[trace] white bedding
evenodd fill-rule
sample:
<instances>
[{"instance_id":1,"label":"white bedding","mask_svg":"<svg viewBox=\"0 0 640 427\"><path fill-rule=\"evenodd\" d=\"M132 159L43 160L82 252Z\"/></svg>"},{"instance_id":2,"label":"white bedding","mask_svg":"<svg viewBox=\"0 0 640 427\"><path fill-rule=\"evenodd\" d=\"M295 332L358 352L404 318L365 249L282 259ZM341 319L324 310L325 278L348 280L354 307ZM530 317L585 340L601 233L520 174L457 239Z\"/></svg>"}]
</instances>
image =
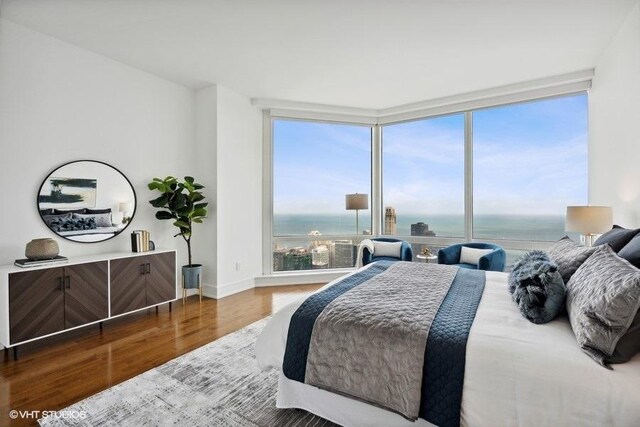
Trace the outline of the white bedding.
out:
<instances>
[{"instance_id":1,"label":"white bedding","mask_svg":"<svg viewBox=\"0 0 640 427\"><path fill-rule=\"evenodd\" d=\"M640 354L626 364L614 365L613 372L602 367L580 351L567 318L561 317L545 325L532 324L522 317L507 291L507 273L487 272L486 287L468 340L461 415L461 421L463 426L640 426ZM394 413L287 379L281 373L278 394L278 407L299 407L346 426L417 426L430 425L423 420L413 423ZM305 298L301 298L276 313L257 339L256 353L259 366L263 369L281 369L290 318Z\"/></svg>"}]
</instances>

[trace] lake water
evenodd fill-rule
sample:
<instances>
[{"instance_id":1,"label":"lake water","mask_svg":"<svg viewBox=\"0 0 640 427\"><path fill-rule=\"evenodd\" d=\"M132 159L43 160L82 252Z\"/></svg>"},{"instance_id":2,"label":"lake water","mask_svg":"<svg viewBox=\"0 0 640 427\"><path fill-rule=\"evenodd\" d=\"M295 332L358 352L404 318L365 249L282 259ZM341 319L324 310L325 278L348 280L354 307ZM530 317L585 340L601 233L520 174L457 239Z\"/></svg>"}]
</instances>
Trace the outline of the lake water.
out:
<instances>
[{"instance_id":1,"label":"lake water","mask_svg":"<svg viewBox=\"0 0 640 427\"><path fill-rule=\"evenodd\" d=\"M475 215L474 220L474 239L502 239L536 241L553 241L565 236L565 221L564 216L492 215ZM356 219L354 214L331 214L321 215L299 214L274 214L274 236L306 236L311 231L318 231L324 235L333 235L356 234ZM396 227L397 235L402 236L410 236L411 224L423 222L429 225L429 229L435 232L437 237L464 237L464 217L460 215L398 215ZM371 229L371 219L369 214L360 215L359 224L359 232L365 229Z\"/></svg>"}]
</instances>

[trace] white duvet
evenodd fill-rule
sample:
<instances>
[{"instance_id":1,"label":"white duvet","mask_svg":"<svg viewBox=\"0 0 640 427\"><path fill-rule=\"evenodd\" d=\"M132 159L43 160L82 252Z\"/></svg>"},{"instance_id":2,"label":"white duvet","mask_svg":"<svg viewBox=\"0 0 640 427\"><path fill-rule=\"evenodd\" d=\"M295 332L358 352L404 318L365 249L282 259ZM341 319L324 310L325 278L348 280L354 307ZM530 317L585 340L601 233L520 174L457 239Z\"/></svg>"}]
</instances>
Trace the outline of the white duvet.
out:
<instances>
[{"instance_id":1,"label":"white duvet","mask_svg":"<svg viewBox=\"0 0 640 427\"><path fill-rule=\"evenodd\" d=\"M612 371L600 366L582 352L578 346L567 318L563 316L545 325L534 325L522 317L507 290L507 273L487 272L487 283L468 339L461 416L462 426L533 426L640 426L640 354L626 364L614 365ZM399 415L351 399L288 380L281 374L279 385L278 407L300 407L344 425L353 426L381 425L385 426L426 425L423 420L412 424ZM276 313L257 339L256 353L259 366L264 370L272 368L281 369L290 317L305 299L301 298Z\"/></svg>"}]
</instances>

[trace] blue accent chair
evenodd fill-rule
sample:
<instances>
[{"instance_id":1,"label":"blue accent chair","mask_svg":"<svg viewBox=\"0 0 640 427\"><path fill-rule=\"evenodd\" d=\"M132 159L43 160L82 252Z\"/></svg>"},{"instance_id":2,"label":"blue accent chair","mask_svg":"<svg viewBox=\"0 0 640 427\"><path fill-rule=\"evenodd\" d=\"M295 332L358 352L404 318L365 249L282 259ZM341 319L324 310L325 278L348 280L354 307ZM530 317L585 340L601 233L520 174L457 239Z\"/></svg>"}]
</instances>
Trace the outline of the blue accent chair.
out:
<instances>
[{"instance_id":1,"label":"blue accent chair","mask_svg":"<svg viewBox=\"0 0 640 427\"><path fill-rule=\"evenodd\" d=\"M462 268L483 270L488 271L504 271L506 258L506 254L503 248L497 245L488 243L466 243L462 244L457 244L438 250L438 264L455 265ZM481 257L477 266L473 264L460 263L461 249L463 246L476 249L493 249L493 251Z\"/></svg>"},{"instance_id":2,"label":"blue accent chair","mask_svg":"<svg viewBox=\"0 0 640 427\"><path fill-rule=\"evenodd\" d=\"M413 257L413 253L410 244L402 240L391 238L372 238L371 241L392 242L402 242L401 249L401 254L400 258L391 257L385 256L373 256L366 247L363 250L363 257L362 261L363 266L375 261L385 260L402 261L412 261Z\"/></svg>"}]
</instances>

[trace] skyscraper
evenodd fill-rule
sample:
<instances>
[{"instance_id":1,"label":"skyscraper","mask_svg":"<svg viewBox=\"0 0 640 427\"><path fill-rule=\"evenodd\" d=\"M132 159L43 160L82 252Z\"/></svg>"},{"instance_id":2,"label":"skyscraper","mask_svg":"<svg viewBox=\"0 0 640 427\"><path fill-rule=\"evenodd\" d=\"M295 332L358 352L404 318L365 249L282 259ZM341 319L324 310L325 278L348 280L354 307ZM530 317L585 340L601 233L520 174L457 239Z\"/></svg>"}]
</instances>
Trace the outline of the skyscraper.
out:
<instances>
[{"instance_id":1,"label":"skyscraper","mask_svg":"<svg viewBox=\"0 0 640 427\"><path fill-rule=\"evenodd\" d=\"M312 268L314 269L325 268L329 268L330 254L329 248L325 245L319 245L311 250L312 258Z\"/></svg>"},{"instance_id":2,"label":"skyscraper","mask_svg":"<svg viewBox=\"0 0 640 427\"><path fill-rule=\"evenodd\" d=\"M415 224L411 224L411 236L434 236L436 235L434 231L430 230L429 229L429 225L423 222L419 222Z\"/></svg>"},{"instance_id":3,"label":"skyscraper","mask_svg":"<svg viewBox=\"0 0 640 427\"><path fill-rule=\"evenodd\" d=\"M335 241L333 257L333 268L349 268L354 266L354 257L353 250L354 246L351 240L338 240Z\"/></svg>"},{"instance_id":4,"label":"skyscraper","mask_svg":"<svg viewBox=\"0 0 640 427\"><path fill-rule=\"evenodd\" d=\"M393 235L397 234L396 225L397 221L396 212L393 207L385 207L385 218L384 233L382 234L389 235Z\"/></svg>"}]
</instances>

